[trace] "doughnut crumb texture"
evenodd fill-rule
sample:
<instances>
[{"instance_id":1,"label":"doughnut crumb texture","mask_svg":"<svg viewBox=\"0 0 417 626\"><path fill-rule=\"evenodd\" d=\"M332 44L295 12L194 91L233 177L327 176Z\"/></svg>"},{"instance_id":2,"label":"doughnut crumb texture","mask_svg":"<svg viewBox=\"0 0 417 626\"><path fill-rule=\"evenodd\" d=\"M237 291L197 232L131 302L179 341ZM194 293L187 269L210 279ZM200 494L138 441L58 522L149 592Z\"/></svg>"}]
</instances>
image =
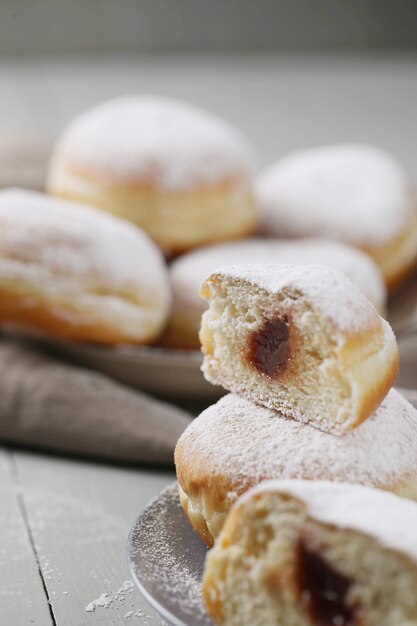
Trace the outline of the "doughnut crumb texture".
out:
<instances>
[{"instance_id":1,"label":"doughnut crumb texture","mask_svg":"<svg viewBox=\"0 0 417 626\"><path fill-rule=\"evenodd\" d=\"M345 276L331 268L322 266L270 265L233 266L220 268L203 283L201 295L209 301L209 309L203 314L200 336L204 358L202 369L206 379L263 406L279 411L286 416L312 425L322 430L340 435L356 427L373 413L393 384L398 368L398 349L392 329L360 290Z\"/></svg>"},{"instance_id":2,"label":"doughnut crumb texture","mask_svg":"<svg viewBox=\"0 0 417 626\"><path fill-rule=\"evenodd\" d=\"M203 585L203 592L209 614L218 626L264 626L268 624L279 626L417 626L417 504L379 490L349 484L306 481L269 481L250 491L237 502L228 517L218 541L207 557Z\"/></svg>"}]
</instances>

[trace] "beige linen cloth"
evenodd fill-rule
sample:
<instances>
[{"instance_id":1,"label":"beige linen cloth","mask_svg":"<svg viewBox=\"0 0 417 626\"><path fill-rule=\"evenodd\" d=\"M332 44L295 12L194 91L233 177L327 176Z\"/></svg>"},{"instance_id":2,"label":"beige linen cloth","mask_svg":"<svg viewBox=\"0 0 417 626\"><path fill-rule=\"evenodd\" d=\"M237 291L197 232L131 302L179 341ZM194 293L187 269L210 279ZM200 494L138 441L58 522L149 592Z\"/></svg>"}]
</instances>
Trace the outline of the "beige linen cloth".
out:
<instances>
[{"instance_id":1,"label":"beige linen cloth","mask_svg":"<svg viewBox=\"0 0 417 626\"><path fill-rule=\"evenodd\" d=\"M4 339L0 343L0 441L92 457L98 457L130 463L172 464L174 447L179 436L191 420L191 415L181 409L154 399L140 392L132 390L112 380L101 374L66 364L23 344Z\"/></svg>"}]
</instances>

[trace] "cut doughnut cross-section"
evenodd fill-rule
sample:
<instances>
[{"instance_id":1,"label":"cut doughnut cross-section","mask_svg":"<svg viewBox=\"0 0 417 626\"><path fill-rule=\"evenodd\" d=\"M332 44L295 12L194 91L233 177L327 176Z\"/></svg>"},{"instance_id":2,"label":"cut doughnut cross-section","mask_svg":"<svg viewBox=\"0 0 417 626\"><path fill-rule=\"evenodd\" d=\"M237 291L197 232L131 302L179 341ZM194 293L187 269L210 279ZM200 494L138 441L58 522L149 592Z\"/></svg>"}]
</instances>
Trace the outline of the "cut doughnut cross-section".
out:
<instances>
[{"instance_id":1,"label":"cut doughnut cross-section","mask_svg":"<svg viewBox=\"0 0 417 626\"><path fill-rule=\"evenodd\" d=\"M398 370L398 349L392 329L360 290L346 277L337 271L323 266L259 265L243 265L220 268L203 284L201 293L209 302L209 309L203 314L200 335L204 356L203 371L208 380L263 406L279 411L286 416L335 434L342 434L356 427L373 413L392 386Z\"/></svg>"},{"instance_id":2,"label":"cut doughnut cross-section","mask_svg":"<svg viewBox=\"0 0 417 626\"><path fill-rule=\"evenodd\" d=\"M203 589L209 613L218 626L416 626L417 619L417 504L389 493L357 485L308 481L270 481L250 491L237 502L228 517L219 539L207 558Z\"/></svg>"}]
</instances>

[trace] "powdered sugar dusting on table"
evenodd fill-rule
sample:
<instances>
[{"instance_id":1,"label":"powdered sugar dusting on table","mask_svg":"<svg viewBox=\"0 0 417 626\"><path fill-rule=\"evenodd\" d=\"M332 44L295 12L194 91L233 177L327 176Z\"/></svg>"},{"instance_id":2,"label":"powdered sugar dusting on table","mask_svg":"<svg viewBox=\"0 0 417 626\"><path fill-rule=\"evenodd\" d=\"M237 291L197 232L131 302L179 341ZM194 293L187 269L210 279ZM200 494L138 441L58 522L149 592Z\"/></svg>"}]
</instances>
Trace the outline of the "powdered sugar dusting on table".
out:
<instances>
[{"instance_id":1,"label":"powdered sugar dusting on table","mask_svg":"<svg viewBox=\"0 0 417 626\"><path fill-rule=\"evenodd\" d=\"M320 431L310 426L281 416L273 411L256 405L234 394L229 394L207 409L189 425L179 440L178 447L183 450L182 455L192 467L201 467L204 460L203 474L210 476L210 482L218 475L238 494L266 479L289 478L308 478L312 480L329 480L358 483L385 488L394 488L417 476L417 412L396 390L391 390L374 414L356 429L341 437Z\"/></svg>"},{"instance_id":2,"label":"powdered sugar dusting on table","mask_svg":"<svg viewBox=\"0 0 417 626\"><path fill-rule=\"evenodd\" d=\"M278 236L321 236L338 239L357 245L382 245L403 231L411 217L411 194L408 181L400 164L384 151L371 146L358 144L343 144L315 148L294 152L266 169L257 179L256 185L265 231Z\"/></svg>"},{"instance_id":3,"label":"powdered sugar dusting on table","mask_svg":"<svg viewBox=\"0 0 417 626\"><path fill-rule=\"evenodd\" d=\"M63 158L78 168L84 168L99 175L107 174L113 179L124 181L143 179L152 181L160 187L171 189L186 189L196 184L222 181L237 174L251 174L254 160L250 147L240 132L227 122L218 117L187 103L172 99L146 95L132 95L105 102L86 112L75 119L60 139L55 155L56 159Z\"/></svg>"},{"instance_id":4,"label":"powdered sugar dusting on table","mask_svg":"<svg viewBox=\"0 0 417 626\"><path fill-rule=\"evenodd\" d=\"M376 539L384 546L400 552L410 557L417 562L417 503L383 491L363 486L328 482L294 481L272 481L263 484L248 493L242 498L241 503L247 501L254 493L277 492L290 494L304 502L307 506L310 516L322 522L366 534Z\"/></svg>"},{"instance_id":5,"label":"powdered sugar dusting on table","mask_svg":"<svg viewBox=\"0 0 417 626\"><path fill-rule=\"evenodd\" d=\"M125 598L126 593L130 593L134 590L134 585L132 581L128 580L123 583L122 587L112 594L108 594L104 592L96 599L89 603L85 608L86 612L94 612L98 607L105 608L110 608L115 602Z\"/></svg>"},{"instance_id":6,"label":"powdered sugar dusting on table","mask_svg":"<svg viewBox=\"0 0 417 626\"><path fill-rule=\"evenodd\" d=\"M219 267L213 275L219 277L223 280L238 280L264 290L272 294L278 294L282 296L301 297L305 299L341 331L352 332L362 332L367 329L374 328L381 324L389 325L380 318L374 307L360 289L355 285L343 274L332 268L319 265L288 265L266 264L264 265L238 265Z\"/></svg>"}]
</instances>

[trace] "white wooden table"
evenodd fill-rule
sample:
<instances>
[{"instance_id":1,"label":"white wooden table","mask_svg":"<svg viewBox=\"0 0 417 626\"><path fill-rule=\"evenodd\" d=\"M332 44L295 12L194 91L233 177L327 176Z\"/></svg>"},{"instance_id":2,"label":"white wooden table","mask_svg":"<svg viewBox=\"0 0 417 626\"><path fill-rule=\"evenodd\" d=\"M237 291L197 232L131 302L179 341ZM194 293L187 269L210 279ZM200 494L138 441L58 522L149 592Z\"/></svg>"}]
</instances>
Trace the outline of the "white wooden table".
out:
<instances>
[{"instance_id":1,"label":"white wooden table","mask_svg":"<svg viewBox=\"0 0 417 626\"><path fill-rule=\"evenodd\" d=\"M389 149L401 158L417 183L417 57L373 58L240 57L223 59L173 56L169 58L137 59L130 57L60 60L0 60L0 130L23 127L52 137L72 115L99 100L120 94L142 91L168 94L193 100L232 119L243 128L258 150L261 165L294 148L318 143L352 140L368 141ZM67 626L124 624L159 625L163 623L131 586L125 555L127 534L136 517L148 501L173 479L173 473L121 468L8 449L0 449L0 528L2 540L0 550L0 626L50 625Z\"/></svg>"},{"instance_id":2,"label":"white wooden table","mask_svg":"<svg viewBox=\"0 0 417 626\"><path fill-rule=\"evenodd\" d=\"M132 470L12 450L4 449L0 451L0 526L2 539L0 550L0 622L2 626L51 625L67 626L124 624L158 626L163 622L132 587L125 554L127 535L138 513L152 497L174 478L173 473Z\"/></svg>"}]
</instances>

